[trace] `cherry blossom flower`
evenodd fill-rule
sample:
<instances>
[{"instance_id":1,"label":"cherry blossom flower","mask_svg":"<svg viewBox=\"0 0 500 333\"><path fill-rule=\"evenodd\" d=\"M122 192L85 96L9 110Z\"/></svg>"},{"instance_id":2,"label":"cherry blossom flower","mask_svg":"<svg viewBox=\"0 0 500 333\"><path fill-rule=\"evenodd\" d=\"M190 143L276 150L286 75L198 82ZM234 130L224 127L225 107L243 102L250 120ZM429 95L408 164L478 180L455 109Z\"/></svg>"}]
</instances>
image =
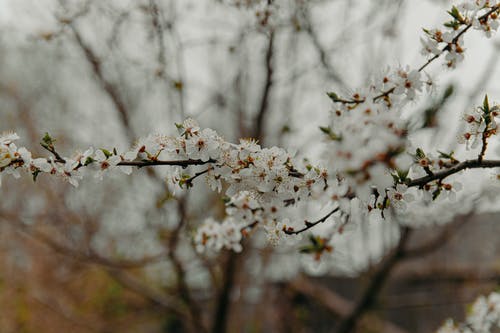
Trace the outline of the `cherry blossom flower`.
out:
<instances>
[{"instance_id":1,"label":"cherry blossom flower","mask_svg":"<svg viewBox=\"0 0 500 333\"><path fill-rule=\"evenodd\" d=\"M117 165L121 160L120 156L115 155L109 156L108 156L104 153L102 149L100 149L95 152L94 158L96 162L97 162L99 167L99 171L96 174L96 178L102 180L103 176L104 173L116 167Z\"/></svg>"},{"instance_id":2,"label":"cherry blossom flower","mask_svg":"<svg viewBox=\"0 0 500 333\"><path fill-rule=\"evenodd\" d=\"M410 193L406 193L408 188L405 184L397 184L395 188L389 188L387 191L387 195L390 201L390 206L395 208L397 212L405 212L407 208L407 203L415 200L414 195Z\"/></svg>"}]
</instances>

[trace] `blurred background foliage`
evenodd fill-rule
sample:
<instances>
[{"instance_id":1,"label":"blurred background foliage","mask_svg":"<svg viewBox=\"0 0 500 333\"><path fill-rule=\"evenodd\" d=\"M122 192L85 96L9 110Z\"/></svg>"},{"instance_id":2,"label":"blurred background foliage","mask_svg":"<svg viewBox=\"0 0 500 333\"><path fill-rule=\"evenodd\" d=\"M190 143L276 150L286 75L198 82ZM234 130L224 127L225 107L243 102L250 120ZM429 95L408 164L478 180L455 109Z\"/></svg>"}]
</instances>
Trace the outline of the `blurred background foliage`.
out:
<instances>
[{"instance_id":1,"label":"blurred background foliage","mask_svg":"<svg viewBox=\"0 0 500 333\"><path fill-rule=\"evenodd\" d=\"M259 233L245 243L242 255L225 252L206 256L195 253L191 238L195 229L207 216L223 217L225 207L220 196L209 191L201 179L191 191L169 188L165 181L169 170L159 168L137 171L130 177L116 174L101 181L90 179L75 189L65 183L42 177L36 181L4 179L0 196L0 332L332 332L354 314L364 296L373 291L373 301L355 317L358 332L430 332L448 317L462 318L466 304L496 286L500 277L497 215L473 214L443 226L418 229L407 242L422 252L394 260L394 246L401 241L401 229L393 225L363 226L352 235L340 240L331 257L318 263L286 247L271 247ZM0 5L0 131L15 130L25 140L21 143L41 154L40 140L46 131L56 138L59 151L67 155L89 146L126 149L139 137L152 133L175 134L174 124L190 116L234 141L242 137L256 137L263 146L281 145L311 159L318 158L321 137L318 127L327 120L330 103L325 91L349 92L389 65L421 63L418 41L421 30L444 20L447 1L287 0L278 1L238 0L60 1L1 0ZM435 130L444 135L443 147L455 144L450 114L455 116L479 99L485 88L493 98L500 88L490 79L498 74L496 44L467 39L472 55L457 72L443 74L437 96L452 82L456 91L444 106ZM315 206L297 210L297 219L313 215ZM432 107L439 97L411 107ZM381 284L372 290L375 277L382 277ZM433 135L422 143L434 147Z\"/></svg>"}]
</instances>

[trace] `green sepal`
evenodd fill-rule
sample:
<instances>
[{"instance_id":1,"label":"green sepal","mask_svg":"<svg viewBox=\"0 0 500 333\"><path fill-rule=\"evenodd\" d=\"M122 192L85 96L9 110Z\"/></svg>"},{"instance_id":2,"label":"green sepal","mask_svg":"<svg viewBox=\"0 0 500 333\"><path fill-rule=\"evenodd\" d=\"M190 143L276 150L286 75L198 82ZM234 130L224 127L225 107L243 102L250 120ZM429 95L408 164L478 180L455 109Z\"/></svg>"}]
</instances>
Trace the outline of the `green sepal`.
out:
<instances>
[{"instance_id":1,"label":"green sepal","mask_svg":"<svg viewBox=\"0 0 500 333\"><path fill-rule=\"evenodd\" d=\"M50 149L53 148L53 145L56 140L51 137L48 132L46 132L42 139L43 140L39 143L46 149Z\"/></svg>"},{"instance_id":2,"label":"green sepal","mask_svg":"<svg viewBox=\"0 0 500 333\"><path fill-rule=\"evenodd\" d=\"M329 138L333 141L341 141L342 139L342 137L341 136L336 134L332 131L330 127L328 127L320 126L319 128L324 134L328 135Z\"/></svg>"},{"instance_id":3,"label":"green sepal","mask_svg":"<svg viewBox=\"0 0 500 333\"><path fill-rule=\"evenodd\" d=\"M96 161L91 157L89 157L91 156L87 157L83 164L85 166L86 166Z\"/></svg>"},{"instance_id":4,"label":"green sepal","mask_svg":"<svg viewBox=\"0 0 500 333\"><path fill-rule=\"evenodd\" d=\"M100 148L100 149L104 154L107 157L105 158L109 158L114 155L109 151L103 148Z\"/></svg>"},{"instance_id":5,"label":"green sepal","mask_svg":"<svg viewBox=\"0 0 500 333\"><path fill-rule=\"evenodd\" d=\"M36 169L36 170L32 172L33 180L35 183L36 181L38 176L42 171L38 169Z\"/></svg>"},{"instance_id":6,"label":"green sepal","mask_svg":"<svg viewBox=\"0 0 500 333\"><path fill-rule=\"evenodd\" d=\"M424 152L421 148L417 148L416 151L416 156L418 159L422 159L426 157L426 156Z\"/></svg>"},{"instance_id":7,"label":"green sepal","mask_svg":"<svg viewBox=\"0 0 500 333\"><path fill-rule=\"evenodd\" d=\"M433 190L432 196L432 200L438 199L437 198L441 193L441 189L439 186L434 192Z\"/></svg>"},{"instance_id":8,"label":"green sepal","mask_svg":"<svg viewBox=\"0 0 500 333\"><path fill-rule=\"evenodd\" d=\"M327 92L327 96L334 102L338 102L339 100L339 98L337 94L333 92Z\"/></svg>"}]
</instances>

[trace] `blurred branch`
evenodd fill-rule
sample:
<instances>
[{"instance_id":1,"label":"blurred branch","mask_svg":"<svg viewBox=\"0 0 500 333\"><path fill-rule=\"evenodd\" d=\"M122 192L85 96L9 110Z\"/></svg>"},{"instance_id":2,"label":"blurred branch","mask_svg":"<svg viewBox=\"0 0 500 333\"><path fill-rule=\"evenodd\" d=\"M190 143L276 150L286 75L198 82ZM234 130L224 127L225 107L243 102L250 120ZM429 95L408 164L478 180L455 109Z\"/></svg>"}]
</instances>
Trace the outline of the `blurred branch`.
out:
<instances>
[{"instance_id":1,"label":"blurred branch","mask_svg":"<svg viewBox=\"0 0 500 333\"><path fill-rule=\"evenodd\" d=\"M471 213L461 217L458 221L449 225L435 238L430 241L407 250L409 238L411 231L408 227L401 228L401 235L397 246L377 267L374 275L371 279L369 284L362 295L356 306L349 316L341 322L337 333L347 333L352 332L357 324L365 313L374 307L377 297L396 265L403 260L427 254L437 250L449 241L454 234L457 228L465 224L473 213Z\"/></svg>"},{"instance_id":2,"label":"blurred branch","mask_svg":"<svg viewBox=\"0 0 500 333\"><path fill-rule=\"evenodd\" d=\"M186 208L186 202L187 198L186 196L178 200L178 207L180 215L179 223L173 231L172 236L168 245L168 249L169 257L173 264L176 274L178 288L182 299L188 308L189 311L192 318L192 323L196 330L196 332L205 332L206 330L202 324L201 313L202 313L198 305L192 296L188 285L186 281L186 272L181 261L177 256L176 252L179 239L180 233L186 222L187 213Z\"/></svg>"},{"instance_id":3,"label":"blurred branch","mask_svg":"<svg viewBox=\"0 0 500 333\"><path fill-rule=\"evenodd\" d=\"M354 304L350 301L342 297L328 288L318 283L315 283L305 276L301 275L290 282L289 286L293 289L312 298L317 301L326 308L336 317L340 318L347 317L351 313L354 308Z\"/></svg>"},{"instance_id":4,"label":"blurred branch","mask_svg":"<svg viewBox=\"0 0 500 333\"><path fill-rule=\"evenodd\" d=\"M494 266L490 267L479 267L476 265L448 266L443 266L441 265L433 267L418 265L415 267L402 267L395 271L391 279L396 283L403 283L407 284L420 283L425 283L437 281L441 282L454 283L481 282L485 283L494 282L500 282L500 269Z\"/></svg>"},{"instance_id":5,"label":"blurred branch","mask_svg":"<svg viewBox=\"0 0 500 333\"><path fill-rule=\"evenodd\" d=\"M177 95L179 104L180 118L183 119L186 117L184 89L184 69L183 46L180 37L175 28L175 8L173 2L170 3L170 7L167 13L172 15L166 20L165 20L160 10L156 0L149 0L149 12L151 16L151 23L158 42L158 62L160 67L157 73L158 77L165 78L168 87L173 87ZM165 47L166 49L164 31L168 32L171 39L175 45L173 48L176 52L175 57L177 73L177 77L175 78L167 74L167 63L165 53ZM170 93L169 89L166 93Z\"/></svg>"},{"instance_id":6,"label":"blurred branch","mask_svg":"<svg viewBox=\"0 0 500 333\"><path fill-rule=\"evenodd\" d=\"M83 318L79 318L68 306L62 306L52 301L45 297L37 296L36 294L31 296L32 299L57 314L65 320L77 326L93 332L98 332L103 333L108 332L90 321Z\"/></svg>"},{"instance_id":7,"label":"blurred branch","mask_svg":"<svg viewBox=\"0 0 500 333\"><path fill-rule=\"evenodd\" d=\"M190 323L191 322L190 317L186 312L185 308L182 303L179 302L172 297L163 294L159 291L141 282L129 274L121 270L111 268L107 268L106 271L109 275L126 288L162 307Z\"/></svg>"},{"instance_id":8,"label":"blurred branch","mask_svg":"<svg viewBox=\"0 0 500 333\"><path fill-rule=\"evenodd\" d=\"M420 73L424 69L435 60L447 51L452 50L452 45L456 45L457 41L473 26L472 22L465 24L465 27L456 34L455 35L451 42L446 45L441 51L441 52L435 55L426 61L418 70ZM490 10L489 10L484 14L478 17L477 20L480 22L485 20L491 15L499 10L500 10L500 3L495 5L491 6Z\"/></svg>"},{"instance_id":9,"label":"blurred branch","mask_svg":"<svg viewBox=\"0 0 500 333\"><path fill-rule=\"evenodd\" d=\"M430 240L416 246L412 248L405 249L403 254L406 260L415 257L421 257L433 252L446 245L451 238L456 235L457 230L459 229L468 222L473 214L472 212L464 216L461 216L453 222L448 224L444 228L437 236Z\"/></svg>"},{"instance_id":10,"label":"blurred branch","mask_svg":"<svg viewBox=\"0 0 500 333\"><path fill-rule=\"evenodd\" d=\"M264 119L269 109L269 102L273 81L273 70L274 44L275 32L271 31L268 39L268 43L266 51L265 62L266 75L264 87L256 119L254 124L253 137L257 139L262 143L264 139L265 132L264 131Z\"/></svg>"},{"instance_id":11,"label":"blurred branch","mask_svg":"<svg viewBox=\"0 0 500 333\"><path fill-rule=\"evenodd\" d=\"M358 322L365 313L372 308L375 303L377 297L385 283L389 277L392 270L404 255L404 249L408 241L411 232L409 228L403 227L401 231L400 239L396 247L378 266L375 273L371 279L367 287L351 313L340 323L337 333L348 333L353 332Z\"/></svg>"},{"instance_id":12,"label":"blurred branch","mask_svg":"<svg viewBox=\"0 0 500 333\"><path fill-rule=\"evenodd\" d=\"M216 333L225 333L227 329L227 323L229 314L230 306L230 297L234 282L235 282L235 275L237 264L237 254L232 251L228 251L225 266L223 286L217 298L216 309L214 316L214 319L212 327L211 332Z\"/></svg>"},{"instance_id":13,"label":"blurred branch","mask_svg":"<svg viewBox=\"0 0 500 333\"><path fill-rule=\"evenodd\" d=\"M304 276L299 276L299 277L290 282L289 286L296 291L313 299L318 302L335 316L339 318L345 318L354 310L354 304L350 301L342 297L330 289L322 285L312 281L308 278ZM371 321L375 326L383 328L383 332L388 333L407 333L407 331L391 322L376 317L372 317Z\"/></svg>"},{"instance_id":14,"label":"blurred branch","mask_svg":"<svg viewBox=\"0 0 500 333\"><path fill-rule=\"evenodd\" d=\"M165 254L159 254L142 258L137 260L127 259L112 259L103 257L89 248L86 252L75 250L56 241L52 238L42 232L40 232L28 227L21 226L18 222L16 230L33 239L41 242L52 249L53 251L72 259L87 263L103 266L116 269L130 269L143 267L147 265L161 261L165 259Z\"/></svg>"},{"instance_id":15,"label":"blurred branch","mask_svg":"<svg viewBox=\"0 0 500 333\"><path fill-rule=\"evenodd\" d=\"M305 31L311 40L315 48L318 53L321 64L326 70L327 77L344 88L345 83L337 72L333 67L329 59L327 52L321 44L318 36L312 24L311 15L309 9L305 8L303 12L304 19L305 23Z\"/></svg>"},{"instance_id":16,"label":"blurred branch","mask_svg":"<svg viewBox=\"0 0 500 333\"><path fill-rule=\"evenodd\" d=\"M133 139L135 136L129 120L129 113L126 104L121 97L119 92L113 84L106 79L102 70L102 62L89 45L85 43L80 33L76 28L73 22L69 22L68 25L72 30L75 37L76 43L84 53L86 59L91 66L93 72L99 83L110 99L118 113L124 127L126 134L129 139Z\"/></svg>"},{"instance_id":17,"label":"blurred branch","mask_svg":"<svg viewBox=\"0 0 500 333\"><path fill-rule=\"evenodd\" d=\"M149 11L151 15L152 23L154 29L157 35L158 45L158 61L163 68L161 69L164 70L166 65L165 54L165 49L162 23L160 21L160 16L159 9L155 0L149 0L149 7L150 7Z\"/></svg>"}]
</instances>

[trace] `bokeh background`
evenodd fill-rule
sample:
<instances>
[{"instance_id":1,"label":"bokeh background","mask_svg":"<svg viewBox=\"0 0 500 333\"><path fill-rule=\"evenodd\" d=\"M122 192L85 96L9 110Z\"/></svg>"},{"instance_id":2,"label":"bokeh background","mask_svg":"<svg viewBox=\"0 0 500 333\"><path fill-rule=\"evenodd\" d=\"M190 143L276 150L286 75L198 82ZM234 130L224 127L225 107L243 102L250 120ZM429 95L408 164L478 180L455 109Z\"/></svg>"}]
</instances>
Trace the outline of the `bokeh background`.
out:
<instances>
[{"instance_id":1,"label":"bokeh background","mask_svg":"<svg viewBox=\"0 0 500 333\"><path fill-rule=\"evenodd\" d=\"M131 177L116 173L102 180L89 178L77 188L59 180L41 176L35 184L28 176L20 180L4 178L0 193L0 332L333 332L353 314L369 291L369 304L356 318L356 332L432 332L447 318L463 319L467 304L496 288L500 280L498 215L494 213L499 190L488 172L467 173L459 211L443 211L440 218L410 232L395 224L362 225L350 235L340 238L331 256L318 263L304 257L296 248L269 244L264 234L256 234L244 244L244 252L201 255L194 250L192 238L197 226L208 216L223 217L225 207L220 195L212 193L201 179L189 192L167 186L168 167L137 170ZM127 150L138 137L159 133L176 135L175 123L192 116L204 127L214 128L232 143L243 137L256 137L263 146L280 145L312 160L320 159L322 139L318 126L327 123L331 103L325 92L348 93L388 67L418 66L425 61L420 54L421 27L434 28L446 20L451 1L367 0L144 0L130 1L0 0L0 131L15 130L22 138L20 144L39 154L45 154L38 144L46 131L56 138L58 150L65 156L92 146ZM409 106L409 111L434 105L450 85L454 93L440 109L436 126L413 140L431 151L457 149L460 114L481 102L486 91L492 100L500 98L499 37L487 40L472 32L465 37L466 59L454 72L434 63L427 72L438 77L434 95ZM297 208L296 219L314 216L316 206ZM397 252L403 236L409 250L404 256Z\"/></svg>"}]
</instances>

